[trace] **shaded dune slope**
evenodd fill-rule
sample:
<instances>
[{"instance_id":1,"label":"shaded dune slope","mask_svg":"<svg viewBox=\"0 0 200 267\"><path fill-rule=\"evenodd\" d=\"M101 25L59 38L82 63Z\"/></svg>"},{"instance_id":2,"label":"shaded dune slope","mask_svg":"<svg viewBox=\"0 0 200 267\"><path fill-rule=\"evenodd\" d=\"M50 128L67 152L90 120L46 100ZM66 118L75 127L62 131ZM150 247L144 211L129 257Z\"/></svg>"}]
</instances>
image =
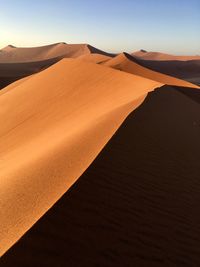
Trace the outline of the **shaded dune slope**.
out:
<instances>
[{"instance_id":1,"label":"shaded dune slope","mask_svg":"<svg viewBox=\"0 0 200 267\"><path fill-rule=\"evenodd\" d=\"M16 63L0 63L0 89L4 88L5 87L11 83L22 78L36 73L44 69L49 67L57 62L63 58L61 57L58 57L49 59L46 60L30 62Z\"/></svg>"},{"instance_id":2,"label":"shaded dune slope","mask_svg":"<svg viewBox=\"0 0 200 267\"><path fill-rule=\"evenodd\" d=\"M200 183L199 179L200 167L199 163L200 153L199 137L200 133L200 126L192 124L199 119L200 105L171 87L166 86L149 94L141 106L129 116L95 160L74 185L70 189L2 258L2 266L7 267L18 266L22 267L41 266L78 266L82 267L91 266L120 266L129 267L136 266L140 267L147 266L159 267L196 266L200 266L200 219L199 215L200 189Z\"/></svg>"},{"instance_id":3,"label":"shaded dune slope","mask_svg":"<svg viewBox=\"0 0 200 267\"><path fill-rule=\"evenodd\" d=\"M190 97L190 98L198 103L200 103L200 93L199 89L190 88L190 90L187 90L187 88L181 87L176 87L176 91L177 90L187 96Z\"/></svg>"},{"instance_id":4,"label":"shaded dune slope","mask_svg":"<svg viewBox=\"0 0 200 267\"><path fill-rule=\"evenodd\" d=\"M2 177L1 181L0 204L1 215L0 220L0 236L1 242L0 253L2 254L11 246L55 203L87 168L114 133L129 113L142 103L148 93L163 84L157 82L102 66L96 64L83 62L77 59L64 59L49 68L37 74L18 81L2 90L0 97L0 126L0 167Z\"/></svg>"},{"instance_id":5,"label":"shaded dune slope","mask_svg":"<svg viewBox=\"0 0 200 267\"><path fill-rule=\"evenodd\" d=\"M176 86L199 88L199 87L194 85L189 82L179 79L176 78L172 76L165 75L163 74L144 67L138 64L132 56L126 53L121 53L123 54L118 55L115 57L108 60L103 65L107 66L120 70L137 75L160 82L164 83L165 84Z\"/></svg>"},{"instance_id":6,"label":"shaded dune slope","mask_svg":"<svg viewBox=\"0 0 200 267\"><path fill-rule=\"evenodd\" d=\"M137 57L137 62L143 66L158 72L173 76L178 78L183 79L200 84L200 60L194 60L182 61L174 60L168 61L170 60L164 61L148 60L138 59Z\"/></svg>"}]
</instances>

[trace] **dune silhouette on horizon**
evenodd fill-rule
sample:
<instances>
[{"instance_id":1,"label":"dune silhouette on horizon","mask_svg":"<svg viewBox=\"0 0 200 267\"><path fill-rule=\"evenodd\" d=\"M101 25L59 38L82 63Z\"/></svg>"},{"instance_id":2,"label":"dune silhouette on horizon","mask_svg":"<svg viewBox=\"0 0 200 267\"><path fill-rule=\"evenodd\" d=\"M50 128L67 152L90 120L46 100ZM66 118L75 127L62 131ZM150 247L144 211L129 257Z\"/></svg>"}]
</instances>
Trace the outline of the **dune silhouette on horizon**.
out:
<instances>
[{"instance_id":1,"label":"dune silhouette on horizon","mask_svg":"<svg viewBox=\"0 0 200 267\"><path fill-rule=\"evenodd\" d=\"M74 58L85 54L96 53L104 55L111 56L112 54L103 51L92 46L88 44L69 44L62 42L61 43L51 44L52 45L47 45L36 47L17 47L10 45L0 50L0 62L3 63L16 63L29 62L40 61L54 58L59 57L67 57Z\"/></svg>"},{"instance_id":2,"label":"dune silhouette on horizon","mask_svg":"<svg viewBox=\"0 0 200 267\"><path fill-rule=\"evenodd\" d=\"M167 61L176 61L174 60L181 61L198 60L200 60L200 55L192 56L183 56L181 55L177 56L164 53L156 52L150 52L143 50L139 50L141 51L138 51L131 53L131 55L147 60Z\"/></svg>"}]
</instances>

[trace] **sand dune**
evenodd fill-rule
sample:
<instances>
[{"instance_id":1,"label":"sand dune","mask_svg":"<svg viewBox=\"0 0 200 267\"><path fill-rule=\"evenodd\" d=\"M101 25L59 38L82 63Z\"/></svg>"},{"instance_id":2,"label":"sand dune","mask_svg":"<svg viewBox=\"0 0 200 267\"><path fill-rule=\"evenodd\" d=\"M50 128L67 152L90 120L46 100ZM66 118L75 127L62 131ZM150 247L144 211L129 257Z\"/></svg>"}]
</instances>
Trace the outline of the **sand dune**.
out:
<instances>
[{"instance_id":1,"label":"sand dune","mask_svg":"<svg viewBox=\"0 0 200 267\"><path fill-rule=\"evenodd\" d=\"M146 60L150 60L167 61L176 60L181 61L196 60L200 60L200 55L194 56L177 56L163 53L155 52L148 52L144 50L140 50L132 53L133 56L141 58Z\"/></svg>"},{"instance_id":2,"label":"sand dune","mask_svg":"<svg viewBox=\"0 0 200 267\"><path fill-rule=\"evenodd\" d=\"M58 43L46 46L30 48L20 48L10 45L0 50L0 97L0 187L0 256L4 254L2 261L4 267L19 266L96 266L142 266L199 266L199 218L198 214L199 192L199 136L200 132L199 109L199 87L188 81L200 82L200 57L178 57L160 53L141 51L136 52L131 55L124 53L117 55L107 53L87 44L74 44ZM170 84L152 92L156 88Z\"/></svg>"},{"instance_id":3,"label":"sand dune","mask_svg":"<svg viewBox=\"0 0 200 267\"><path fill-rule=\"evenodd\" d=\"M0 208L1 212L0 223L1 255L17 241L66 191L87 168L114 133L129 113L142 103L148 92L163 84L154 81L106 67L76 59L64 59L45 70L15 83L2 90L0 97L0 127L0 161L1 177Z\"/></svg>"},{"instance_id":4,"label":"sand dune","mask_svg":"<svg viewBox=\"0 0 200 267\"><path fill-rule=\"evenodd\" d=\"M198 57L177 57L177 61L175 56L173 58L166 54L156 53L152 52L155 56L141 56L144 55L152 55L151 53L143 51L133 53L134 57L132 57L126 53L116 56L116 55L105 52L87 44L74 44L58 43L50 45L30 48L20 48L10 45L0 50L0 89L19 79L38 72L54 64L63 58L75 58L77 57L83 61L97 63L103 63L107 62L106 65L112 64L116 69L118 64L128 72L133 72L133 62L132 67L128 66L131 63L124 62L128 60L135 61L141 65L161 73L180 78L199 84L200 82L200 60L187 60L193 58L198 59ZM147 76L156 76L152 73L148 72ZM156 74L157 77L162 79L165 77L160 77L161 74ZM139 75L141 74L141 69L140 72L137 65L137 67ZM134 67L134 71L136 71L136 64ZM176 83L174 79L172 85ZM108 62L110 58L110 63ZM154 58L154 60L150 60Z\"/></svg>"},{"instance_id":5,"label":"sand dune","mask_svg":"<svg viewBox=\"0 0 200 267\"><path fill-rule=\"evenodd\" d=\"M186 80L200 84L200 60L179 61L165 61L147 60L139 59L137 58L138 63L145 67L159 72Z\"/></svg>"},{"instance_id":6,"label":"sand dune","mask_svg":"<svg viewBox=\"0 0 200 267\"><path fill-rule=\"evenodd\" d=\"M199 88L199 87L189 82L166 75L163 74L146 68L136 63L134 57L126 53L123 53L109 60L107 60L103 65L107 66L120 70L140 76L146 78L160 82L164 84L176 86L188 87L193 88Z\"/></svg>"},{"instance_id":7,"label":"sand dune","mask_svg":"<svg viewBox=\"0 0 200 267\"><path fill-rule=\"evenodd\" d=\"M25 48L19 48L11 46L8 46L0 51L0 63L17 63L28 62L39 61L60 57L68 57L72 58L77 57L81 55L93 53L97 53L110 56L110 54L96 48L88 44L73 44L59 43L55 43L57 44L53 44L39 47Z\"/></svg>"},{"instance_id":8,"label":"sand dune","mask_svg":"<svg viewBox=\"0 0 200 267\"><path fill-rule=\"evenodd\" d=\"M0 53L4 52L8 52L14 50L12 49L16 49L16 47L12 45L7 45L7 46L3 48L0 50L1 52Z\"/></svg>"},{"instance_id":9,"label":"sand dune","mask_svg":"<svg viewBox=\"0 0 200 267\"><path fill-rule=\"evenodd\" d=\"M195 266L200 266L200 219L199 215L200 189L199 172L200 145L199 141L200 127L193 122L199 122L200 105L170 87L164 87L149 94L141 106L130 115L95 160L80 178L62 198L15 244L2 258L3 267L11 267L15 266L26 267L44 266L53 267L77 266L81 267L90 266L111 266L120 267L145 266L160 267L178 266L182 267Z\"/></svg>"},{"instance_id":10,"label":"sand dune","mask_svg":"<svg viewBox=\"0 0 200 267\"><path fill-rule=\"evenodd\" d=\"M15 82L15 81L20 79L38 72L44 69L49 67L57 62L63 58L61 57L56 57L58 58L54 58L40 61L29 62L19 63L0 63L0 89L1 89L5 87L11 83Z\"/></svg>"},{"instance_id":11,"label":"sand dune","mask_svg":"<svg viewBox=\"0 0 200 267\"><path fill-rule=\"evenodd\" d=\"M13 82L26 76L31 75L40 71L54 64L63 58L74 58L79 57L86 61L92 62L99 63L108 59L113 55L105 52L90 45L86 44L75 44L58 43L54 44L45 46L28 48L19 48L9 45L1 50L0 51L0 89L1 89Z\"/></svg>"},{"instance_id":12,"label":"sand dune","mask_svg":"<svg viewBox=\"0 0 200 267\"><path fill-rule=\"evenodd\" d=\"M88 62L98 63L102 63L107 61L113 57L109 56L108 56L96 53L91 54L83 55L82 55L78 57L78 59Z\"/></svg>"}]
</instances>

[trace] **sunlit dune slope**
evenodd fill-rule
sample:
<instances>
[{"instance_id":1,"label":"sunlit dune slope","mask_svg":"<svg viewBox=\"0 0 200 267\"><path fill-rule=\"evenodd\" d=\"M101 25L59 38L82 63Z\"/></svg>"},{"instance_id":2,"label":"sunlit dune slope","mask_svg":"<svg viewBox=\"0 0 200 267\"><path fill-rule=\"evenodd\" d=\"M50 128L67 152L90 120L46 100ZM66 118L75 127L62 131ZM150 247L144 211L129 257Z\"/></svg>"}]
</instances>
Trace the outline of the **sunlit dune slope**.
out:
<instances>
[{"instance_id":1,"label":"sunlit dune slope","mask_svg":"<svg viewBox=\"0 0 200 267\"><path fill-rule=\"evenodd\" d=\"M87 63L77 59L65 59L37 74L12 84L2 91L0 95L0 148L0 166L1 174L0 209L1 213L0 220L0 238L1 242L0 253L1 255L20 238L67 190L87 168L117 129L129 113L142 103L148 92L162 85L161 83L92 63Z\"/></svg>"},{"instance_id":2,"label":"sunlit dune slope","mask_svg":"<svg viewBox=\"0 0 200 267\"><path fill-rule=\"evenodd\" d=\"M104 65L107 66L120 70L137 75L163 83L169 85L186 87L195 88L199 88L198 86L186 81L170 76L154 71L151 70L142 66L135 62L134 63L134 58L130 55L126 53L123 53L105 62Z\"/></svg>"},{"instance_id":3,"label":"sunlit dune slope","mask_svg":"<svg viewBox=\"0 0 200 267\"><path fill-rule=\"evenodd\" d=\"M10 45L0 50L0 63L17 63L28 62L39 61L60 57L73 57L71 58L77 57L81 55L93 53L97 53L110 56L110 54L96 48L88 44L71 44L62 43L58 43L54 44L38 47L18 48Z\"/></svg>"}]
</instances>

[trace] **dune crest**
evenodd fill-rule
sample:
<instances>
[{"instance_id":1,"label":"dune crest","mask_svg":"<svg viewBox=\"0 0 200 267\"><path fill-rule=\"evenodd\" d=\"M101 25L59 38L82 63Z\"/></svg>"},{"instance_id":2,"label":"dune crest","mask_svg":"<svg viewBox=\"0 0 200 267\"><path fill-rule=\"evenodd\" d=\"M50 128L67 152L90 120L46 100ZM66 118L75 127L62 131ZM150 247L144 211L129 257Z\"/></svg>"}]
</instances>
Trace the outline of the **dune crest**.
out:
<instances>
[{"instance_id":1,"label":"dune crest","mask_svg":"<svg viewBox=\"0 0 200 267\"><path fill-rule=\"evenodd\" d=\"M147 93L162 85L161 83L123 72L119 72L111 68L91 63L87 63L77 59L64 59L51 67L39 73L5 88L0 96L0 122L2 126L0 130L0 167L2 176L0 198L0 209L2 214L0 218L0 236L1 242L0 255L4 253L58 200L79 177L91 163L115 132L130 112L143 102Z\"/></svg>"},{"instance_id":2,"label":"dune crest","mask_svg":"<svg viewBox=\"0 0 200 267\"><path fill-rule=\"evenodd\" d=\"M165 84L175 86L179 86L193 88L199 88L199 86L198 86L186 81L170 76L151 70L142 66L135 62L135 58L130 55L126 53L123 53L119 55L113 58L112 58L104 63L103 64L110 67L140 76L146 78Z\"/></svg>"}]
</instances>

